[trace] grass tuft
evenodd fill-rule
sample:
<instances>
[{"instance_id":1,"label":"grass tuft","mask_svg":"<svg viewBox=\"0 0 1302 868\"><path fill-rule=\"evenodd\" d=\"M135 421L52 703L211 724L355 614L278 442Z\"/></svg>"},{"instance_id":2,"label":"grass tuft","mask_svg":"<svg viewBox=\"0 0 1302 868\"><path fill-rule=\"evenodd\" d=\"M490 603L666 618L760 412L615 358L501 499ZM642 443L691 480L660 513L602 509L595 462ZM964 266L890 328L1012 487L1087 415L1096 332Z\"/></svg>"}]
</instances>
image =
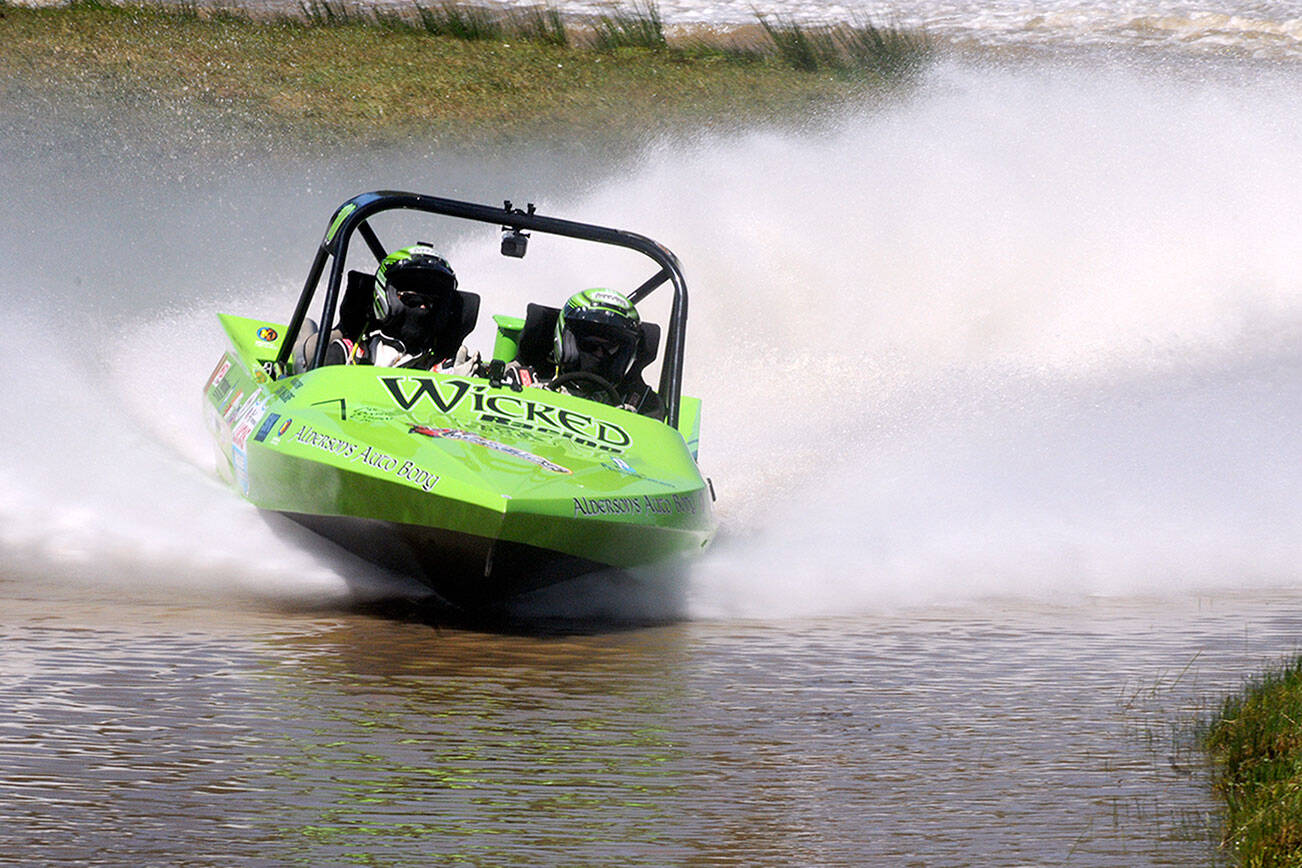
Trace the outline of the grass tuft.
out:
<instances>
[{"instance_id":1,"label":"grass tuft","mask_svg":"<svg viewBox=\"0 0 1302 868\"><path fill-rule=\"evenodd\" d=\"M1215 785L1227 804L1223 843L1237 850L1241 864L1247 868L1302 865L1302 656L1246 687L1240 694L1227 698L1206 736L1206 746L1219 765Z\"/></svg>"},{"instance_id":2,"label":"grass tuft","mask_svg":"<svg viewBox=\"0 0 1302 868\"><path fill-rule=\"evenodd\" d=\"M838 52L835 39L828 27L807 28L790 19L779 16L773 24L765 15L756 13L758 20L775 47L780 58L789 66L800 71L813 72L838 66Z\"/></svg>"},{"instance_id":3,"label":"grass tuft","mask_svg":"<svg viewBox=\"0 0 1302 868\"><path fill-rule=\"evenodd\" d=\"M871 72L887 77L895 77L911 74L919 70L930 54L931 48L925 34L919 31L909 31L895 26L881 27L866 19L856 19L851 25L841 28L838 33L842 49L848 65L853 69Z\"/></svg>"},{"instance_id":4,"label":"grass tuft","mask_svg":"<svg viewBox=\"0 0 1302 868\"><path fill-rule=\"evenodd\" d=\"M512 29L518 38L545 45L560 47L568 47L570 43L569 36L560 12L554 5L528 7L518 11L512 19Z\"/></svg>"},{"instance_id":5,"label":"grass tuft","mask_svg":"<svg viewBox=\"0 0 1302 868\"><path fill-rule=\"evenodd\" d=\"M653 0L649 0L645 5L638 0L634 0L631 8L617 7L610 12L599 16L594 25L594 45L598 50L607 51L622 48L660 49L666 47L666 40L663 29L663 23L658 6Z\"/></svg>"},{"instance_id":6,"label":"grass tuft","mask_svg":"<svg viewBox=\"0 0 1302 868\"><path fill-rule=\"evenodd\" d=\"M501 40L507 36L507 30L501 17L487 8L451 2L446 2L428 8L417 3L416 8L422 28L431 35L451 37L468 41L486 41Z\"/></svg>"},{"instance_id":7,"label":"grass tuft","mask_svg":"<svg viewBox=\"0 0 1302 868\"><path fill-rule=\"evenodd\" d=\"M930 46L924 34L909 31L893 26L879 26L866 19L857 19L850 25L802 25L789 18L777 16L773 22L761 13L756 15L781 60L793 69L808 72L830 71L850 75L868 75L883 78L903 77L920 69L929 56Z\"/></svg>"}]
</instances>

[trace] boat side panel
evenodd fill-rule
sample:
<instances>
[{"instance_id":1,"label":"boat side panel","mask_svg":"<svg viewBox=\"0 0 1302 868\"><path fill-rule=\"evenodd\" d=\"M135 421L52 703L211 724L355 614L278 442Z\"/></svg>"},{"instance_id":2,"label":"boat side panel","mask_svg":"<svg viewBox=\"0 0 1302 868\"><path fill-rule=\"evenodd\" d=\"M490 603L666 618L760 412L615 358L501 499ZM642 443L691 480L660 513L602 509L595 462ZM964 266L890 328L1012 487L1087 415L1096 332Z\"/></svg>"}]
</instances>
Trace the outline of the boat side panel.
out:
<instances>
[{"instance_id":1,"label":"boat side panel","mask_svg":"<svg viewBox=\"0 0 1302 868\"><path fill-rule=\"evenodd\" d=\"M205 389L204 416L213 438L217 473L247 496L250 489L248 453L250 437L261 422L272 399L265 374L260 382L237 355L227 351L210 374Z\"/></svg>"},{"instance_id":2,"label":"boat side panel","mask_svg":"<svg viewBox=\"0 0 1302 868\"><path fill-rule=\"evenodd\" d=\"M257 330L269 326L256 320L229 317L222 319L236 347L222 357L205 386L207 413L218 452L218 471L255 505L279 511L374 520L514 543L600 564L631 566L701 549L709 542L716 526L705 484L681 433L655 420L541 389L493 389L485 380L363 367L324 368L273 382L258 364Z\"/></svg>"},{"instance_id":3,"label":"boat side panel","mask_svg":"<svg viewBox=\"0 0 1302 868\"><path fill-rule=\"evenodd\" d=\"M283 324L220 313L218 316L236 354L242 358L251 372L263 371L264 383L270 379L266 374L281 348L286 328Z\"/></svg>"}]
</instances>

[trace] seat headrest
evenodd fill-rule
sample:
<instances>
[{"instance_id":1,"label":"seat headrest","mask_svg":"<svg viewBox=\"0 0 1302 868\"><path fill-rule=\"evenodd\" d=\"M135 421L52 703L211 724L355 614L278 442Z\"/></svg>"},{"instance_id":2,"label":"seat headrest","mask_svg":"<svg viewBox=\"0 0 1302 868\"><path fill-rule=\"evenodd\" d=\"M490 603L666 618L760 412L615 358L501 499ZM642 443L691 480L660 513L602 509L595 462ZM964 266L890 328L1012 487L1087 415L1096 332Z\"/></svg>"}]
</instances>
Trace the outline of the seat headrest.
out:
<instances>
[{"instance_id":1,"label":"seat headrest","mask_svg":"<svg viewBox=\"0 0 1302 868\"><path fill-rule=\"evenodd\" d=\"M374 275L358 271L350 271L347 276L347 285L340 304L336 327L344 337L350 340L357 340L366 326L367 319L373 305L375 281Z\"/></svg>"},{"instance_id":2,"label":"seat headrest","mask_svg":"<svg viewBox=\"0 0 1302 868\"><path fill-rule=\"evenodd\" d=\"M628 379L641 382L641 375L643 370L654 361L657 355L661 332L659 324L643 322L640 328L640 336L637 354L629 372Z\"/></svg>"},{"instance_id":3,"label":"seat headrest","mask_svg":"<svg viewBox=\"0 0 1302 868\"><path fill-rule=\"evenodd\" d=\"M543 378L549 378L554 375L555 367L551 357L554 344L556 323L559 315L559 308L551 307L531 303L527 305L525 323L519 335L516 360L523 366L531 367L537 375Z\"/></svg>"},{"instance_id":4,"label":"seat headrest","mask_svg":"<svg viewBox=\"0 0 1302 868\"><path fill-rule=\"evenodd\" d=\"M454 310L452 320L454 324L442 335L436 341L433 347L434 354L442 359L453 358L475 327L480 306L480 298L478 294L462 291L455 291L456 304L460 307L459 311Z\"/></svg>"}]
</instances>

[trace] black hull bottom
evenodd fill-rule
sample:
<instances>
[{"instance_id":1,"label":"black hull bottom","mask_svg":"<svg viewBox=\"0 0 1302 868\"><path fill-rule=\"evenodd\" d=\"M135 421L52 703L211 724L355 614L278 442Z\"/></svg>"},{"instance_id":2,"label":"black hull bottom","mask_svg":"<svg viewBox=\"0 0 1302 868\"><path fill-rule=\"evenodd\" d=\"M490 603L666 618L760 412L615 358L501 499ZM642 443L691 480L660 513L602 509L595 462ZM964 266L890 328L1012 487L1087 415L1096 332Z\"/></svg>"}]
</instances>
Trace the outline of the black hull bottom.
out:
<instances>
[{"instance_id":1,"label":"black hull bottom","mask_svg":"<svg viewBox=\"0 0 1302 868\"><path fill-rule=\"evenodd\" d=\"M469 611L485 609L519 595L599 570L612 569L608 565L534 546L427 527L353 517L316 515L284 512L287 517L370 562L421 581L453 607Z\"/></svg>"}]
</instances>

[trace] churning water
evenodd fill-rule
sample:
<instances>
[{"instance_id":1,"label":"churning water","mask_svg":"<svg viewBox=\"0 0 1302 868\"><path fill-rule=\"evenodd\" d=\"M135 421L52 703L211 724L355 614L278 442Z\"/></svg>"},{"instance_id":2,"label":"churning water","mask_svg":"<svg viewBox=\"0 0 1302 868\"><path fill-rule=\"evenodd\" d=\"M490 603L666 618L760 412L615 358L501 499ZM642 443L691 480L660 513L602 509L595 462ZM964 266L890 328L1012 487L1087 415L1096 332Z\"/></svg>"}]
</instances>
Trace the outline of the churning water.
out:
<instances>
[{"instance_id":1,"label":"churning water","mask_svg":"<svg viewBox=\"0 0 1302 868\"><path fill-rule=\"evenodd\" d=\"M1184 730L1221 689L1297 646L1302 580L1302 349L1302 73L1285 61L1205 60L1196 52L1153 66L1104 59L1023 61L1011 69L943 64L899 101L848 111L801 132L745 131L649 146L637 161L595 164L542 152L484 165L399 154L199 168L172 149L117 155L111 128L53 128L57 148L39 148L12 114L0 132L24 148L1 148L0 280L8 326L0 372L8 413L0 476L0 650L0 843L23 860L419 864L441 855L485 863L1215 864L1207 775ZM683 259L692 296L686 390L706 400L701 461L720 495L721 539L689 573L584 583L527 601L520 614L603 619L604 630L523 636L436 628L359 611L361 601L415 599L420 590L344 555L294 526L248 508L216 480L199 415L199 388L221 350L215 312L286 317L328 213L352 193L383 186L538 204L542 212L634 229L664 242ZM536 241L524 263L499 258L493 238L453 233L441 240L466 286L507 309L641 276L623 260ZM1276 21L1296 41L1297 8L1275 3L1230 11ZM665 6L674 16L727 17L730 6ZM1097 19L1109 9L1063 5L1061 15ZM996 19L1016 4L981 4ZM663 627L613 629L665 617Z\"/></svg>"}]
</instances>

